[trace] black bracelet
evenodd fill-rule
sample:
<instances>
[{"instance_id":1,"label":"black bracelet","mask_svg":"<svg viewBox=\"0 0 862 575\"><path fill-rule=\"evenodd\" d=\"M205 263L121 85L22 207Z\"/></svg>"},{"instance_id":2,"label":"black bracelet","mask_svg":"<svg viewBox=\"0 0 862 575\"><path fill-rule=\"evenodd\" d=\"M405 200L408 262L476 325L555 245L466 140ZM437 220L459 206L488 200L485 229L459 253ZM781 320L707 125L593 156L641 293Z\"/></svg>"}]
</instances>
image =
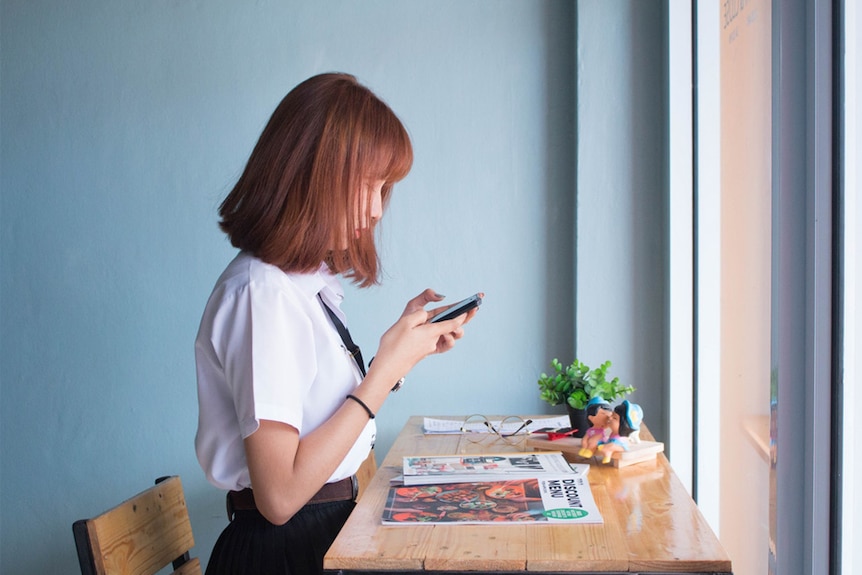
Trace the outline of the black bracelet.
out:
<instances>
[{"instance_id":1,"label":"black bracelet","mask_svg":"<svg viewBox=\"0 0 862 575\"><path fill-rule=\"evenodd\" d=\"M352 394L348 394L345 399L351 399L358 403L367 413L370 419L375 419L375 415L373 411L360 399Z\"/></svg>"}]
</instances>

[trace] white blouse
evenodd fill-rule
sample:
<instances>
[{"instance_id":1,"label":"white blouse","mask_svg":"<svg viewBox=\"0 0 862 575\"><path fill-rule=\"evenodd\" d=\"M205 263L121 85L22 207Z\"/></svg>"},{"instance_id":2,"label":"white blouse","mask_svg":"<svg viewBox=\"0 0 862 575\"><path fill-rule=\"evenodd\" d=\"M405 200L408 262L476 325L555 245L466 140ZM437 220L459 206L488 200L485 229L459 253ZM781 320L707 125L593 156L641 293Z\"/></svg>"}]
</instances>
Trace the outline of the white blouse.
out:
<instances>
[{"instance_id":1,"label":"white blouse","mask_svg":"<svg viewBox=\"0 0 862 575\"><path fill-rule=\"evenodd\" d=\"M199 420L195 444L198 460L210 482L222 489L237 490L251 486L243 440L258 429L261 419L283 422L297 429L301 437L317 428L340 407L361 381L362 376L319 301L318 292L344 322L340 304L345 294L338 280L323 263L317 272L309 274L287 273L242 251L228 266L218 280L206 306L195 342L199 411ZM369 421L353 447L328 480L332 482L348 477L358 470L374 443L376 428L374 420Z\"/></svg>"}]
</instances>

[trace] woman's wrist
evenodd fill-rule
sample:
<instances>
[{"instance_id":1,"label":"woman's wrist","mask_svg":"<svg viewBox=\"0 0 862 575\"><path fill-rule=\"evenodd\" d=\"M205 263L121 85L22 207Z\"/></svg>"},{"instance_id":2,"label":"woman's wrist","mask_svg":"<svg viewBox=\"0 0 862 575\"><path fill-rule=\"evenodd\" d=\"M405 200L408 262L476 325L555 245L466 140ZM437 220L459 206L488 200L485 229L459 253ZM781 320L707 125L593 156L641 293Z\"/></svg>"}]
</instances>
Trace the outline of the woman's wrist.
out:
<instances>
[{"instance_id":1,"label":"woman's wrist","mask_svg":"<svg viewBox=\"0 0 862 575\"><path fill-rule=\"evenodd\" d=\"M364 409L370 419L375 419L376 415L374 411L361 399L355 395L349 394L344 398L347 400L352 400Z\"/></svg>"},{"instance_id":2,"label":"woman's wrist","mask_svg":"<svg viewBox=\"0 0 862 575\"><path fill-rule=\"evenodd\" d=\"M383 382L390 381L391 383L388 389L389 392L394 392L399 390L402 386L405 380L405 375L394 376L390 375L388 370L384 370L382 364L377 364L381 371L375 371L375 376L380 378ZM369 363L369 370L368 375L371 375L371 367L374 361L373 357Z\"/></svg>"},{"instance_id":3,"label":"woman's wrist","mask_svg":"<svg viewBox=\"0 0 862 575\"><path fill-rule=\"evenodd\" d=\"M358 387L351 393L367 405L372 412L376 414L385 402L391 391L392 385L389 378L381 373L373 373L369 372Z\"/></svg>"}]
</instances>

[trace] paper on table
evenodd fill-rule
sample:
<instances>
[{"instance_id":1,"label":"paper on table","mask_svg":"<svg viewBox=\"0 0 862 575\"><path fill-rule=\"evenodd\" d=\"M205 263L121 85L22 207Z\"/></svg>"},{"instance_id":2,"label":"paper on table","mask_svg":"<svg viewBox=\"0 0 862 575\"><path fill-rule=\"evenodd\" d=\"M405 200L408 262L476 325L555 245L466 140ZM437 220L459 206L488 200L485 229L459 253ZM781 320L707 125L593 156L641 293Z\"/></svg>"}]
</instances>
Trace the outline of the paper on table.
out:
<instances>
[{"instance_id":1,"label":"paper on table","mask_svg":"<svg viewBox=\"0 0 862 575\"><path fill-rule=\"evenodd\" d=\"M587 477L578 475L548 476L516 479L494 483L459 483L439 485L433 484L408 487L391 485L381 521L384 525L449 524L489 524L498 525L536 523L554 524L603 523L603 519L595 503Z\"/></svg>"},{"instance_id":2,"label":"paper on table","mask_svg":"<svg viewBox=\"0 0 862 575\"><path fill-rule=\"evenodd\" d=\"M464 419L445 419L425 417L423 424L424 434L460 434ZM527 430L531 432L546 427L557 428L569 426L570 422L567 415L533 419L532 423L527 426ZM499 427L501 420L491 420L492 425ZM481 433L491 433L491 430L477 429Z\"/></svg>"},{"instance_id":3,"label":"paper on table","mask_svg":"<svg viewBox=\"0 0 862 575\"><path fill-rule=\"evenodd\" d=\"M568 466L575 475L586 476L590 469L590 465L583 463L568 463ZM404 477L403 473L392 477L390 480L390 485L405 485ZM439 476L436 481L432 481L432 483L440 483Z\"/></svg>"}]
</instances>

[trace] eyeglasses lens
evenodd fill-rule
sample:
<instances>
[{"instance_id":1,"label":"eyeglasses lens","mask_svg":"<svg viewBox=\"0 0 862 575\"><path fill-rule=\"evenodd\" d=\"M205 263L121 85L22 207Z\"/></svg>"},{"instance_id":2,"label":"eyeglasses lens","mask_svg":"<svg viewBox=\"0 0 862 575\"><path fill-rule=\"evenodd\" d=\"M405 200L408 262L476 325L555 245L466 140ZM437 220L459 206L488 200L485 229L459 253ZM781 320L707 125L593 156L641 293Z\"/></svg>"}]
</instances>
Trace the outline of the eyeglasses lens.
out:
<instances>
[{"instance_id":1,"label":"eyeglasses lens","mask_svg":"<svg viewBox=\"0 0 862 575\"><path fill-rule=\"evenodd\" d=\"M501 438L509 444L518 444L528 433L527 426L532 422L517 416L509 416L499 421L493 422L483 415L475 414L466 418L461 429L463 435L470 441L476 443L491 439Z\"/></svg>"}]
</instances>

